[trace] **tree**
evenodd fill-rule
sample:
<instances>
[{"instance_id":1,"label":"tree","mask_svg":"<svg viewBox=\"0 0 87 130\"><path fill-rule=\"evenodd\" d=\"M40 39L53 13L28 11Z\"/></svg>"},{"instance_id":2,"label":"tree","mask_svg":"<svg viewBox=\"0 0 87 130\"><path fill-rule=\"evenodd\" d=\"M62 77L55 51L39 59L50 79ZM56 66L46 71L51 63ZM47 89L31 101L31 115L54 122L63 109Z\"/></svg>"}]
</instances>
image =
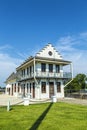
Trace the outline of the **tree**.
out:
<instances>
[{"instance_id":1,"label":"tree","mask_svg":"<svg viewBox=\"0 0 87 130\"><path fill-rule=\"evenodd\" d=\"M77 74L75 78L73 80L66 88L67 89L75 90L86 89L87 87L87 82L86 84L87 78L85 74Z\"/></svg>"}]
</instances>

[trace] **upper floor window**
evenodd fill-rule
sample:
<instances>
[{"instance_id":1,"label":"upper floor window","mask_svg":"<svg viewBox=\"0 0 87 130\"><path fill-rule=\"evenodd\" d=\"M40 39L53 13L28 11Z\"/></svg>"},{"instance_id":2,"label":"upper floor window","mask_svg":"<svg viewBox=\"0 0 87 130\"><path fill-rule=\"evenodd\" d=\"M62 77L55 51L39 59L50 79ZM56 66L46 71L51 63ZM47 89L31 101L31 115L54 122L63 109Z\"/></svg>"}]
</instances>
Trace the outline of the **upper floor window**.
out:
<instances>
[{"instance_id":1,"label":"upper floor window","mask_svg":"<svg viewBox=\"0 0 87 130\"><path fill-rule=\"evenodd\" d=\"M30 74L31 76L32 69L31 65L30 68Z\"/></svg>"},{"instance_id":2,"label":"upper floor window","mask_svg":"<svg viewBox=\"0 0 87 130\"><path fill-rule=\"evenodd\" d=\"M56 65L56 73L59 73L60 69L60 66L58 65Z\"/></svg>"},{"instance_id":3,"label":"upper floor window","mask_svg":"<svg viewBox=\"0 0 87 130\"><path fill-rule=\"evenodd\" d=\"M23 69L22 71L22 77L23 75Z\"/></svg>"},{"instance_id":4,"label":"upper floor window","mask_svg":"<svg viewBox=\"0 0 87 130\"><path fill-rule=\"evenodd\" d=\"M22 76L25 76L25 69L23 69L22 72Z\"/></svg>"},{"instance_id":5,"label":"upper floor window","mask_svg":"<svg viewBox=\"0 0 87 130\"><path fill-rule=\"evenodd\" d=\"M24 70L24 77L25 75L25 68Z\"/></svg>"},{"instance_id":6,"label":"upper floor window","mask_svg":"<svg viewBox=\"0 0 87 130\"><path fill-rule=\"evenodd\" d=\"M53 72L53 64L49 64L49 72Z\"/></svg>"},{"instance_id":7,"label":"upper floor window","mask_svg":"<svg viewBox=\"0 0 87 130\"><path fill-rule=\"evenodd\" d=\"M29 68L27 66L27 76L29 73Z\"/></svg>"},{"instance_id":8,"label":"upper floor window","mask_svg":"<svg viewBox=\"0 0 87 130\"><path fill-rule=\"evenodd\" d=\"M41 70L42 72L46 72L46 65L47 64L43 63L41 65Z\"/></svg>"}]
</instances>

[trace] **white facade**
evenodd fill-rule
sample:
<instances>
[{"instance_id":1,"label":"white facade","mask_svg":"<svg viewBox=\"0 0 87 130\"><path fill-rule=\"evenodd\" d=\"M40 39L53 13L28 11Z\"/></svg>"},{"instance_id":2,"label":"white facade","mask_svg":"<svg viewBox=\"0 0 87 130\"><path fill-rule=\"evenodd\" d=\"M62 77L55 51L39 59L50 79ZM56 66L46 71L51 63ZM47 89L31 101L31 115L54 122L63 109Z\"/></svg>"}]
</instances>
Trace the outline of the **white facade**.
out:
<instances>
[{"instance_id":1,"label":"white facade","mask_svg":"<svg viewBox=\"0 0 87 130\"><path fill-rule=\"evenodd\" d=\"M49 44L45 47L34 56L36 57L31 57L28 59L21 65L16 69L18 77L17 76L16 83L16 91L14 88L10 88L10 94L17 96L21 94L24 96L28 95L29 93L31 96L31 98L40 99L46 98L46 99L50 98L55 95L58 98L63 98L64 96L64 80L71 78L72 78L72 65L70 61L64 61L62 57L51 44ZM63 67L67 65L71 65L70 66L69 72L64 73ZM12 82L11 85L13 84Z\"/></svg>"}]
</instances>

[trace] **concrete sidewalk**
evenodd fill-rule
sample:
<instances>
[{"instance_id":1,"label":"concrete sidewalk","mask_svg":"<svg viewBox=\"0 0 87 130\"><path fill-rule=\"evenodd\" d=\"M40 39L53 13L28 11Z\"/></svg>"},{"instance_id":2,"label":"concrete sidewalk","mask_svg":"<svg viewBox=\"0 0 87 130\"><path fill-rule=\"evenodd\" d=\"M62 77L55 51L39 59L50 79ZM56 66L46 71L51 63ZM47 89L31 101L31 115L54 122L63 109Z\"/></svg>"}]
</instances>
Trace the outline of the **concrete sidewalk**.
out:
<instances>
[{"instance_id":1,"label":"concrete sidewalk","mask_svg":"<svg viewBox=\"0 0 87 130\"><path fill-rule=\"evenodd\" d=\"M24 101L23 100L22 98L18 98L13 96L10 96L5 94L1 94L0 97L0 106L7 106L7 105L10 100L10 105L13 105L18 104Z\"/></svg>"},{"instance_id":2,"label":"concrete sidewalk","mask_svg":"<svg viewBox=\"0 0 87 130\"><path fill-rule=\"evenodd\" d=\"M4 94L0 95L0 106L7 106L7 105L10 100L10 105L23 105L24 103L24 99L22 98L20 98L8 95ZM45 99L41 100L43 99L39 100L35 99L30 99L29 102L29 104L35 104L42 103L51 102L51 100L49 99Z\"/></svg>"}]
</instances>

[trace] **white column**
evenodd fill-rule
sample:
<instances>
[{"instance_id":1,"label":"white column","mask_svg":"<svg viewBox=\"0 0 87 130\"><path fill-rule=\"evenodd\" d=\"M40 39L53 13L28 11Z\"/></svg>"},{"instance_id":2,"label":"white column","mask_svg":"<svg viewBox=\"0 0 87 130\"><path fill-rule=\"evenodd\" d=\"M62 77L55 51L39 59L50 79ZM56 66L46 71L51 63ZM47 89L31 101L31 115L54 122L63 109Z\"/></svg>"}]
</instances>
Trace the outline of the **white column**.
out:
<instances>
[{"instance_id":1,"label":"white column","mask_svg":"<svg viewBox=\"0 0 87 130\"><path fill-rule=\"evenodd\" d=\"M34 59L34 79L35 77L35 57Z\"/></svg>"},{"instance_id":2,"label":"white column","mask_svg":"<svg viewBox=\"0 0 87 130\"><path fill-rule=\"evenodd\" d=\"M33 99L33 83L31 81L31 96Z\"/></svg>"},{"instance_id":3,"label":"white column","mask_svg":"<svg viewBox=\"0 0 87 130\"><path fill-rule=\"evenodd\" d=\"M38 99L41 99L41 80L39 84L38 85L38 89L37 87L38 93Z\"/></svg>"},{"instance_id":4,"label":"white column","mask_svg":"<svg viewBox=\"0 0 87 130\"><path fill-rule=\"evenodd\" d=\"M55 97L57 93L56 86L56 81L54 81L54 93Z\"/></svg>"},{"instance_id":5,"label":"white column","mask_svg":"<svg viewBox=\"0 0 87 130\"><path fill-rule=\"evenodd\" d=\"M73 64L71 62L70 67L70 71L72 75L72 80L73 78Z\"/></svg>"}]
</instances>

